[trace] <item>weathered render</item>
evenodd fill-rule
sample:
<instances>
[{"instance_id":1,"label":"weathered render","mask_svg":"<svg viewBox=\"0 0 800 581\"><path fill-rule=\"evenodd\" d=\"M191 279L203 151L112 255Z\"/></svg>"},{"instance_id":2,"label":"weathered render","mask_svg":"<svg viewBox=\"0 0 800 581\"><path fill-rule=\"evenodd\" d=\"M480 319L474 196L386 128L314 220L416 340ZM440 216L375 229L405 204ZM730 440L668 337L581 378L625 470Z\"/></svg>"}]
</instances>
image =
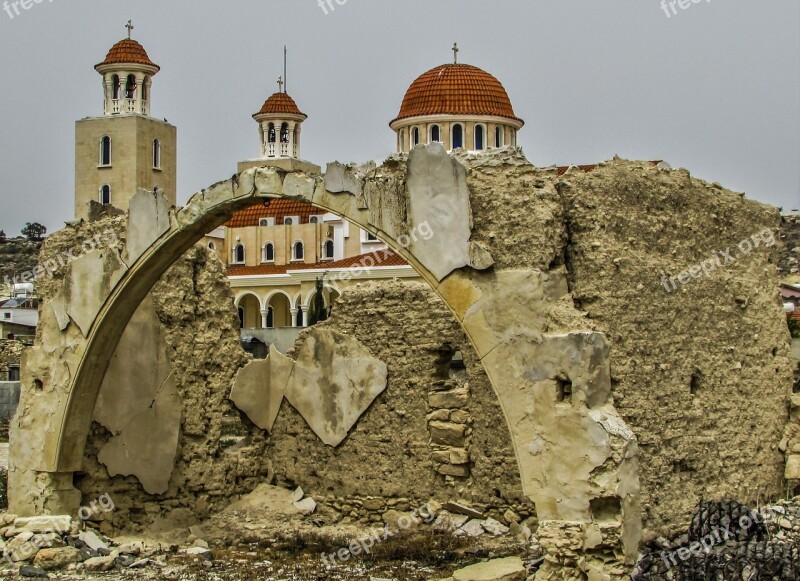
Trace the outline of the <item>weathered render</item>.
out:
<instances>
[{"instance_id":1,"label":"weathered render","mask_svg":"<svg viewBox=\"0 0 800 581\"><path fill-rule=\"evenodd\" d=\"M590 173L574 170L565 176L532 167L515 149L457 160L436 145L417 147L408 158L392 157L380 169L335 167L330 184L297 172L285 174L269 169L251 169L194 196L185 207L169 213L170 230L162 231L158 201L133 205L129 228L127 249L119 247L88 255L73 271L102 273L100 289L87 289L68 274L43 310L39 342L29 356L23 379L25 391L12 436L11 509L21 513L57 511L78 507L71 474L81 469L87 437L106 368L131 317L167 268L207 231L224 221L233 211L262 197L291 196L341 215L382 237L419 270L462 326L490 380L505 417L525 496L535 504L540 542L549 553L537 579L620 577L636 555L645 521L649 534L684 521L701 488L686 489L683 478L666 476L715 456L720 462L703 479L703 487L721 495L753 494L742 487L757 483L766 495L778 493L783 460L776 449L785 417L789 380L788 337L774 292L776 276L771 249L762 245L734 264L656 301L670 306L647 321L653 310L642 307L661 283L661 272L673 276L706 258L706 252L752 235L746 228L775 228L778 214L665 167L615 161ZM468 478L464 463L474 444L459 412L471 389L452 380L429 394L432 465L446 478ZM241 373L233 396L258 426L280 431L282 409L274 401L272 367L261 394L251 374L264 373L264 366ZM752 422L730 445L724 439L708 450L716 431L732 438L736 414ZM352 418L327 431L313 420L315 433L334 446ZM309 345L319 335L336 336L324 325L300 338ZM359 411L378 394L379 383L370 381ZM721 404L704 385L723 390L731 382L726 402ZM313 405L295 398L299 413L313 417ZM657 378L672 365L679 371L663 384ZM665 335L671 318L679 333L676 342ZM314 368L300 344L293 356ZM152 230L131 235L133 226L152 223ZM687 441L677 452L668 446L677 436ZM718 322L713 314L720 303L728 319ZM715 216L707 229L698 225L706 213ZM751 452L748 459L730 459L742 449ZM661 495L675 506L658 509ZM677 386L688 386L691 406ZM680 227L673 225L681 211L687 214ZM699 236L695 243L679 236Z\"/></svg>"}]
</instances>

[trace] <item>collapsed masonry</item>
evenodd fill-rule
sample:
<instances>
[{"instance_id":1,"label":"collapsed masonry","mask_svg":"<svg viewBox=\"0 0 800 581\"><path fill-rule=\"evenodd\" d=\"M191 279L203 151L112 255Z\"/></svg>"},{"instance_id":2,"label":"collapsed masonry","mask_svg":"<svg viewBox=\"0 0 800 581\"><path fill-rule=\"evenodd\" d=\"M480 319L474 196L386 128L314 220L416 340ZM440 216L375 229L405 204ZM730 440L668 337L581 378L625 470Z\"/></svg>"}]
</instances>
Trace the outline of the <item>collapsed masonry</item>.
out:
<instances>
[{"instance_id":1,"label":"collapsed masonry","mask_svg":"<svg viewBox=\"0 0 800 581\"><path fill-rule=\"evenodd\" d=\"M111 492L118 510L104 523L107 528L191 523L265 481L302 487L344 519L370 523L390 509L431 499L465 501L498 517L508 509L538 525L538 537L549 556L536 578L620 576L635 557L641 540L683 529L698 498L732 496L746 502L781 492L784 458L779 450L791 381L788 336L777 295L776 249L765 242L708 275L669 287L664 281L763 231L776 232L778 211L664 166L613 160L589 171L537 170L516 149L453 160L437 145L390 159L376 171L331 164L324 181L260 168L213 186L173 214L157 198L133 200L130 223L113 217L50 237L42 258L112 226L119 233L120 245L86 258L42 288L42 322L22 379L26 387L12 435L10 498L15 513L56 512L75 502L72 481L84 495ZM271 195L291 195L347 217L387 239L414 264L436 292L421 284L362 285L345 291L330 321L303 333L292 352L253 362L241 349L231 294L221 264L199 246L178 257L209 228L245 202ZM225 416L238 411L248 436L231 449L219 443ZM423 221L435 232L431 241L407 237ZM457 352L464 358L464 371L450 364Z\"/></svg>"}]
</instances>

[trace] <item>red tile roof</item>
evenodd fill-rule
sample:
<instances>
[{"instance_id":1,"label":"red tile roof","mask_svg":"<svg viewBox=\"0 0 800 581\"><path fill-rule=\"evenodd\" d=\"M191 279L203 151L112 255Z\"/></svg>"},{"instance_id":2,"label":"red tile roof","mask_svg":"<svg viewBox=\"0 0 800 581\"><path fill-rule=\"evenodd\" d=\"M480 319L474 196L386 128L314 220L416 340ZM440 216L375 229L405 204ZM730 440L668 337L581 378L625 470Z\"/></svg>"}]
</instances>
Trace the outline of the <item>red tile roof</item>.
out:
<instances>
[{"instance_id":1,"label":"red tile roof","mask_svg":"<svg viewBox=\"0 0 800 581\"><path fill-rule=\"evenodd\" d=\"M284 217L293 216L299 216L302 223L308 223L310 216L325 213L310 204L288 199L280 198L268 200L268 207L261 203L248 207L235 213L225 226L231 228L238 228L252 226L258 226L260 218L276 218L276 225L281 225Z\"/></svg>"},{"instance_id":2,"label":"red tile roof","mask_svg":"<svg viewBox=\"0 0 800 581\"><path fill-rule=\"evenodd\" d=\"M517 120L510 100L504 87L495 77L479 68L464 64L447 64L435 68L425 73L413 82L406 94L399 113L395 121L411 117L430 115L483 115L504 117Z\"/></svg>"},{"instance_id":3,"label":"red tile roof","mask_svg":"<svg viewBox=\"0 0 800 581\"><path fill-rule=\"evenodd\" d=\"M292 97L285 93L281 92L274 94L267 99L259 112L253 116L268 114L285 114L298 115L307 118L307 115L303 114Z\"/></svg>"},{"instance_id":4,"label":"red tile roof","mask_svg":"<svg viewBox=\"0 0 800 581\"><path fill-rule=\"evenodd\" d=\"M391 250L381 250L356 256L337 261L331 261L308 264L302 263L283 265L261 265L253 267L243 266L229 266L227 270L228 276L248 276L285 274L289 271L321 269L329 269L327 270L354 268L370 266L383 267L407 266L408 264L405 260Z\"/></svg>"},{"instance_id":5,"label":"red tile roof","mask_svg":"<svg viewBox=\"0 0 800 581\"><path fill-rule=\"evenodd\" d=\"M150 66L160 70L159 66L152 62L143 46L136 41L131 39L124 39L113 46L109 51L104 61L96 66L95 68L105 65L114 64L138 64Z\"/></svg>"}]
</instances>

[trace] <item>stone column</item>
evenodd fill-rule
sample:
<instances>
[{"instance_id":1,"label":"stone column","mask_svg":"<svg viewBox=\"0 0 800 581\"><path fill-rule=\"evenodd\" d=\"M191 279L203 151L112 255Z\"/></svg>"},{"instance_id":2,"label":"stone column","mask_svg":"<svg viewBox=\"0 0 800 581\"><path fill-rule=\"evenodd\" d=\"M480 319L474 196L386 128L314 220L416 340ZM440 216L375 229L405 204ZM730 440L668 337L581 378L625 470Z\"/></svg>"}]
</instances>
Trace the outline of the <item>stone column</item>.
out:
<instances>
[{"instance_id":1,"label":"stone column","mask_svg":"<svg viewBox=\"0 0 800 581\"><path fill-rule=\"evenodd\" d=\"M302 308L302 311L303 327L308 327L308 313L309 309L300 307Z\"/></svg>"},{"instance_id":2,"label":"stone column","mask_svg":"<svg viewBox=\"0 0 800 581\"><path fill-rule=\"evenodd\" d=\"M261 312L261 328L265 330L268 326L268 315L269 311L265 309L263 309L259 312Z\"/></svg>"},{"instance_id":3,"label":"stone column","mask_svg":"<svg viewBox=\"0 0 800 581\"><path fill-rule=\"evenodd\" d=\"M294 130L296 123L294 122L288 122L288 157L295 157L294 150Z\"/></svg>"},{"instance_id":4,"label":"stone column","mask_svg":"<svg viewBox=\"0 0 800 581\"><path fill-rule=\"evenodd\" d=\"M290 309L291 321L291 327L297 327L296 320L297 322L297 315L298 309Z\"/></svg>"},{"instance_id":5,"label":"stone column","mask_svg":"<svg viewBox=\"0 0 800 581\"><path fill-rule=\"evenodd\" d=\"M140 114L144 114L143 105L143 87L144 79L142 75L138 74L137 73L136 78L135 112L135 113Z\"/></svg>"}]
</instances>

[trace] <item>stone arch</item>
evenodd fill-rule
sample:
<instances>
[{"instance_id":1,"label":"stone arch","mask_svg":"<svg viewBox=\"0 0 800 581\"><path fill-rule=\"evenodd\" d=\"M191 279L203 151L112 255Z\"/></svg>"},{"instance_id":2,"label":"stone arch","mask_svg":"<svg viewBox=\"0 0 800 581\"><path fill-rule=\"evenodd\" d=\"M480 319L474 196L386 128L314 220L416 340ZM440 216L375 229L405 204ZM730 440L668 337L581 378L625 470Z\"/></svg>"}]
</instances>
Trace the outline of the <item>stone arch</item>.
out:
<instances>
[{"instance_id":1,"label":"stone arch","mask_svg":"<svg viewBox=\"0 0 800 581\"><path fill-rule=\"evenodd\" d=\"M241 291L234 299L234 303L236 307L239 307L242 301L248 296L252 296L259 302L260 308L264 309L268 305L268 301L266 299L262 300L254 292L250 291Z\"/></svg>"},{"instance_id":2,"label":"stone arch","mask_svg":"<svg viewBox=\"0 0 800 581\"><path fill-rule=\"evenodd\" d=\"M79 507L80 495L72 486L72 474L80 469L95 403L110 359L131 316L161 275L205 234L228 220L234 212L263 199L282 197L304 201L339 216L376 235L414 267L454 314L480 359L505 414L522 480L523 491L536 505L543 547L556 552L559 537L606 539L596 522L601 521L612 545L619 545L629 559L635 558L639 543L638 470L635 438L614 408L610 385L609 346L603 334L587 331L548 335L535 327L545 307L569 294L564 268L545 272L527 268L493 270L492 249L472 240L472 220L465 166L447 154L442 144L420 145L409 155L407 176L372 182L356 168L331 163L323 180L297 172L286 173L270 168L253 168L198 193L182 208L170 209L164 196L142 191L131 200L125 260L117 251L99 250L80 257L71 265L73 286L44 310L43 324L68 336L53 350L34 349L28 357L23 381L24 417L16 417L12 433L9 490L13 513L71 512ZM571 382L572 406L559 403L555 390L564 376ZM104 281L87 289L78 283L88 275ZM615 511L592 514L598 498Z\"/></svg>"}]
</instances>

